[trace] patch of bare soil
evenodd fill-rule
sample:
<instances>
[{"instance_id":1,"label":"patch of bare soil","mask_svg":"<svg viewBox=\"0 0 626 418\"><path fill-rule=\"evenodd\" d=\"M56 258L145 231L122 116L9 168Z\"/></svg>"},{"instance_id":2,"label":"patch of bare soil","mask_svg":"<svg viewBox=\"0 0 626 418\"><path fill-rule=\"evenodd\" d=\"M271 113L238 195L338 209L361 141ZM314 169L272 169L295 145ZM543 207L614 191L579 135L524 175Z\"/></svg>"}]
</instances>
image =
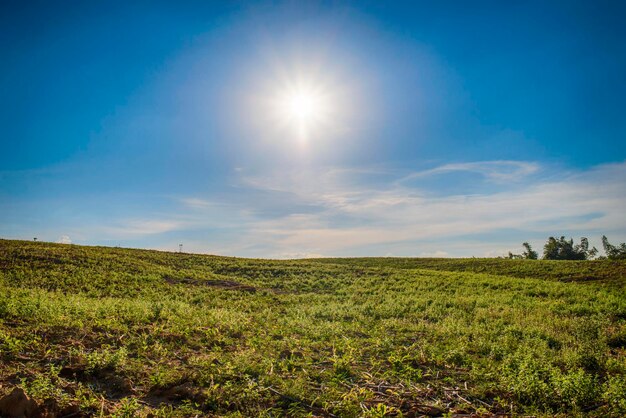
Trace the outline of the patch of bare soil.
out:
<instances>
[{"instance_id":1,"label":"patch of bare soil","mask_svg":"<svg viewBox=\"0 0 626 418\"><path fill-rule=\"evenodd\" d=\"M12 392L0 399L0 416L8 418L48 418L77 417L82 416L78 405L69 405L61 408L55 399L48 399L39 404L34 400L26 395L23 389L15 387Z\"/></svg>"},{"instance_id":2,"label":"patch of bare soil","mask_svg":"<svg viewBox=\"0 0 626 418\"><path fill-rule=\"evenodd\" d=\"M164 387L158 387L152 388L149 392L143 399L144 403L156 407L162 404L169 404L180 401L189 400L202 404L204 400L204 395L201 389L197 388L190 382L179 383Z\"/></svg>"},{"instance_id":3,"label":"patch of bare soil","mask_svg":"<svg viewBox=\"0 0 626 418\"><path fill-rule=\"evenodd\" d=\"M86 383L95 388L99 391L106 394L108 399L118 400L125 397L135 395L136 392L131 381L127 378L117 374L111 370L100 370L94 373L87 373L82 365L64 366L60 371L59 376L72 381L81 382Z\"/></svg>"}]
</instances>

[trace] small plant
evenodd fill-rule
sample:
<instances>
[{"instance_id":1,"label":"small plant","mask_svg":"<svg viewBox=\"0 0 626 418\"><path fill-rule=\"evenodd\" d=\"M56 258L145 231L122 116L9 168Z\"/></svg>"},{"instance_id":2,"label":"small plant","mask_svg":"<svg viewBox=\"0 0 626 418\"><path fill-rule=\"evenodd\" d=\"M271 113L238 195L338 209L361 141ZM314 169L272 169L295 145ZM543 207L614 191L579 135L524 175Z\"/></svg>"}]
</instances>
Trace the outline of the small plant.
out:
<instances>
[{"instance_id":1,"label":"small plant","mask_svg":"<svg viewBox=\"0 0 626 418\"><path fill-rule=\"evenodd\" d=\"M131 418L135 417L141 406L136 398L122 398L116 406L114 412L110 415L114 418Z\"/></svg>"},{"instance_id":2,"label":"small plant","mask_svg":"<svg viewBox=\"0 0 626 418\"><path fill-rule=\"evenodd\" d=\"M42 400L50 398L61 400L66 400L68 397L58 384L56 376L50 376L43 374L38 374L33 378L29 380L23 378L21 381L21 386L28 395L36 399Z\"/></svg>"},{"instance_id":3,"label":"small plant","mask_svg":"<svg viewBox=\"0 0 626 418\"><path fill-rule=\"evenodd\" d=\"M5 332L0 329L0 355L9 355L13 356L18 354L20 352L26 347L26 343L18 338L12 336Z\"/></svg>"},{"instance_id":4,"label":"small plant","mask_svg":"<svg viewBox=\"0 0 626 418\"><path fill-rule=\"evenodd\" d=\"M611 410L615 412L616 415L626 415L626 377L622 375L623 376L610 376L605 385L605 390L603 396L604 401L607 402Z\"/></svg>"},{"instance_id":5,"label":"small plant","mask_svg":"<svg viewBox=\"0 0 626 418\"><path fill-rule=\"evenodd\" d=\"M392 416L402 416L402 412L393 407L386 405L382 403L378 403L373 407L369 408L363 407L363 416L373 418L382 418Z\"/></svg>"},{"instance_id":6,"label":"small plant","mask_svg":"<svg viewBox=\"0 0 626 418\"><path fill-rule=\"evenodd\" d=\"M105 346L100 351L93 351L84 355L86 362L88 371L96 373L97 372L107 370L114 370L120 368L122 368L126 361L128 353L125 347L115 349L109 346Z\"/></svg>"}]
</instances>

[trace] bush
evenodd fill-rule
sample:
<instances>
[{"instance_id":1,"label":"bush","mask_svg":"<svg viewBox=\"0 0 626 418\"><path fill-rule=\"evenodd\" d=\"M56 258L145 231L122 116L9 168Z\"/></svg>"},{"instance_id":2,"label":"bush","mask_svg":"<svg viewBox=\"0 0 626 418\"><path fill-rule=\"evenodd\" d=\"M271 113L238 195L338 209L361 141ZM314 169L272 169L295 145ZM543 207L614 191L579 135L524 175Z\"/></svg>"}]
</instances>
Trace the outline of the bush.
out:
<instances>
[{"instance_id":1,"label":"bush","mask_svg":"<svg viewBox=\"0 0 626 418\"><path fill-rule=\"evenodd\" d=\"M525 251L521 254L514 254L511 252L508 253L508 258L511 259L531 259L535 260L538 259L538 253L532 249L531 245L527 242L525 242L522 244L526 251Z\"/></svg>"},{"instance_id":2,"label":"bush","mask_svg":"<svg viewBox=\"0 0 626 418\"><path fill-rule=\"evenodd\" d=\"M618 246L615 246L609 243L607 237L603 235L602 240L604 250L608 259L615 260L622 259L626 259L626 243L622 243Z\"/></svg>"},{"instance_id":3,"label":"bush","mask_svg":"<svg viewBox=\"0 0 626 418\"><path fill-rule=\"evenodd\" d=\"M562 235L559 240L550 236L544 247L544 251L543 258L550 260L586 260L594 257L598 253L596 248L589 249L588 239L584 237L581 238L581 243L574 246L573 239L567 240Z\"/></svg>"}]
</instances>

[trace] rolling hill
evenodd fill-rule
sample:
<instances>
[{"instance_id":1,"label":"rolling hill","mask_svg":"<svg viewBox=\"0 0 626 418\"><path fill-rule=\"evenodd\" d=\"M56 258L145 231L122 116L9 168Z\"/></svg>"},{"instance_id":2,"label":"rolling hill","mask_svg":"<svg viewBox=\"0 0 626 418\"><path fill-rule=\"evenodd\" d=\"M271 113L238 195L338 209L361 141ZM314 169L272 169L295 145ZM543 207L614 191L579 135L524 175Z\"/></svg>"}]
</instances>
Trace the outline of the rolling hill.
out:
<instances>
[{"instance_id":1,"label":"rolling hill","mask_svg":"<svg viewBox=\"0 0 626 418\"><path fill-rule=\"evenodd\" d=\"M262 260L130 249L0 240L0 415L20 412L26 416L169 416L405 416L482 416L501 415L624 416L626 407L626 262L478 259L361 258L293 260Z\"/></svg>"}]
</instances>

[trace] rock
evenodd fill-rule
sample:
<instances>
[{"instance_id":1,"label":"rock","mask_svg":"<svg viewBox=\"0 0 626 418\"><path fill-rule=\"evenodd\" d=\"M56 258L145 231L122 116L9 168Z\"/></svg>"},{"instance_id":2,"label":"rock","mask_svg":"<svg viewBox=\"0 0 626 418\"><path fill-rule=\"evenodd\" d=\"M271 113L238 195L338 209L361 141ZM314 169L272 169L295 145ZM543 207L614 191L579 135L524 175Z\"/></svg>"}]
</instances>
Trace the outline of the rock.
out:
<instances>
[{"instance_id":1,"label":"rock","mask_svg":"<svg viewBox=\"0 0 626 418\"><path fill-rule=\"evenodd\" d=\"M39 415L39 408L36 402L27 396L22 388L15 388L11 393L5 396L0 399L0 416L11 418L29 418Z\"/></svg>"}]
</instances>

